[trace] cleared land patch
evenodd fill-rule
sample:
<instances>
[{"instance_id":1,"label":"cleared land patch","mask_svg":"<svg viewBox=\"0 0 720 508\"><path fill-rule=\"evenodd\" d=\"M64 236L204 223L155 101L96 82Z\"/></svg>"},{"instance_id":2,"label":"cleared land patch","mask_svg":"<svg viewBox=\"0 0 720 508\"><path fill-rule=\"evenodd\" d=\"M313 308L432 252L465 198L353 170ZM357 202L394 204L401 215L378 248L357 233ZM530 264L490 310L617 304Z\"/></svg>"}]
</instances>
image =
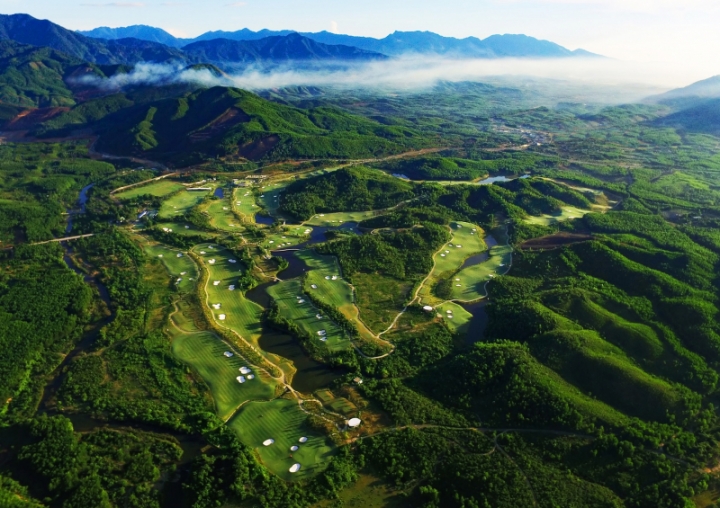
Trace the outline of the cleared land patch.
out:
<instances>
[{"instance_id":1,"label":"cleared land patch","mask_svg":"<svg viewBox=\"0 0 720 508\"><path fill-rule=\"evenodd\" d=\"M334 449L327 438L310 429L306 422L307 416L299 407L296 401L285 399L278 399L268 402L249 402L230 420L229 425L246 445L256 451L263 464L272 472L287 481L295 481L309 478L325 469L334 453ZM295 464L300 464L300 470L290 474L289 469ZM271 438L274 442L266 446L262 443ZM302 437L308 438L306 442L299 442ZM294 451L289 450L293 446L299 447Z\"/></svg>"},{"instance_id":2,"label":"cleared land patch","mask_svg":"<svg viewBox=\"0 0 720 508\"><path fill-rule=\"evenodd\" d=\"M545 226L550 226L559 222L580 218L587 214L593 212L590 210L586 210L570 206L563 206L561 212L552 215L546 214L538 216L531 216L524 219L527 223Z\"/></svg>"}]
</instances>

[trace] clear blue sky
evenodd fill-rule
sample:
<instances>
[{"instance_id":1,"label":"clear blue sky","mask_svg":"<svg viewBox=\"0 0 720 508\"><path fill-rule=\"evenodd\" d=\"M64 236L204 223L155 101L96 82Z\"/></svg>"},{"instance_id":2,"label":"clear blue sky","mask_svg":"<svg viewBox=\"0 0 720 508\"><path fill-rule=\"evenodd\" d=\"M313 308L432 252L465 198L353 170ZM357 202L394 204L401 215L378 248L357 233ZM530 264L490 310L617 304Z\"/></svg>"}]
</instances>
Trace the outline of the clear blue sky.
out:
<instances>
[{"instance_id":1,"label":"clear blue sky","mask_svg":"<svg viewBox=\"0 0 720 508\"><path fill-rule=\"evenodd\" d=\"M671 65L701 68L709 75L720 71L715 64L720 43L720 0L364 0L360 1L330 0L0 0L0 13L26 12L36 17L49 19L70 29L88 29L100 26L122 26L144 24L161 27L178 36L193 37L210 30L234 30L245 28L295 29L301 31L331 30L349 34L382 37L395 30L428 30L455 37L476 36L481 38L497 33L523 33L556 42L572 49L580 47L616 58L637 61L666 62Z\"/></svg>"}]
</instances>

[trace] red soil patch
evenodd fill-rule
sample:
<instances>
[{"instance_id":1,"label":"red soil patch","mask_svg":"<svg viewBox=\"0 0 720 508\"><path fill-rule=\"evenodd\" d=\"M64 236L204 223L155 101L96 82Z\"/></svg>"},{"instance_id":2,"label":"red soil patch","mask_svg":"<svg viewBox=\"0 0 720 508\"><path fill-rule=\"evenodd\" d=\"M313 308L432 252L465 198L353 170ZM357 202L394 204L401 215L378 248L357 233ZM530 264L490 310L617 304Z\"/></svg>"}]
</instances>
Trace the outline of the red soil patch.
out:
<instances>
[{"instance_id":1,"label":"red soil patch","mask_svg":"<svg viewBox=\"0 0 720 508\"><path fill-rule=\"evenodd\" d=\"M247 122L251 119L245 112L237 108L230 108L209 124L200 130L190 134L189 139L191 143L195 143L205 141L241 123Z\"/></svg>"},{"instance_id":2,"label":"red soil patch","mask_svg":"<svg viewBox=\"0 0 720 508\"><path fill-rule=\"evenodd\" d=\"M240 155L250 160L255 160L260 158L276 146L280 140L279 136L275 135L272 135L267 137L248 143L240 147Z\"/></svg>"},{"instance_id":3,"label":"red soil patch","mask_svg":"<svg viewBox=\"0 0 720 508\"><path fill-rule=\"evenodd\" d=\"M62 113L70 110L70 108L64 107L56 107L52 108L27 109L23 111L7 123L4 127L5 129L14 131L21 130L27 130L37 124L48 120Z\"/></svg>"},{"instance_id":4,"label":"red soil patch","mask_svg":"<svg viewBox=\"0 0 720 508\"><path fill-rule=\"evenodd\" d=\"M572 244L591 240L593 237L590 235L561 232L556 234L546 236L529 240L521 244L518 248L525 250L545 250L552 249Z\"/></svg>"}]
</instances>

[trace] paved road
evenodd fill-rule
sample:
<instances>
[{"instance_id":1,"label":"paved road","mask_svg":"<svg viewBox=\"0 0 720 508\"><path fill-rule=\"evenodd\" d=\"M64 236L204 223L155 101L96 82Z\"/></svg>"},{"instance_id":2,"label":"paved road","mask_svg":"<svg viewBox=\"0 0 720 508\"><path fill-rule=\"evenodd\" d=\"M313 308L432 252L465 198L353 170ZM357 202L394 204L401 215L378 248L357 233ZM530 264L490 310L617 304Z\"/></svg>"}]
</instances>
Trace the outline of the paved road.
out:
<instances>
[{"instance_id":1,"label":"paved road","mask_svg":"<svg viewBox=\"0 0 720 508\"><path fill-rule=\"evenodd\" d=\"M39 245L57 242L69 241L77 239L85 238L94 236L94 234L84 234L82 235L78 235L69 237L59 238L41 242L37 242L30 245Z\"/></svg>"}]
</instances>

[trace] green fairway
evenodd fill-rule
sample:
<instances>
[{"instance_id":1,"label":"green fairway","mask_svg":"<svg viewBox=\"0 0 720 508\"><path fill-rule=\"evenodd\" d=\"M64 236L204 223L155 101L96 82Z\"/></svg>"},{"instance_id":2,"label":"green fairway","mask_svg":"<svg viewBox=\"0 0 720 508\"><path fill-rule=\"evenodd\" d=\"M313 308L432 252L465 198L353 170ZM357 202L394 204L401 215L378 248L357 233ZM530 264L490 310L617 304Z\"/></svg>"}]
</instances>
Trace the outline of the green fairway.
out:
<instances>
[{"instance_id":1,"label":"green fairway","mask_svg":"<svg viewBox=\"0 0 720 508\"><path fill-rule=\"evenodd\" d=\"M158 215L161 218L171 218L180 215L186 214L190 209L198 204L207 196L212 192L210 191L183 191L171 197L167 200L163 202Z\"/></svg>"},{"instance_id":2,"label":"green fairway","mask_svg":"<svg viewBox=\"0 0 720 508\"><path fill-rule=\"evenodd\" d=\"M418 293L421 303L429 305L436 305L443 300L432 293L432 288L443 278L447 278L460 269L468 258L480 255L489 249L484 240L484 231L476 225L465 222L452 222L450 226L452 233L452 239L440 249L434 256L434 268Z\"/></svg>"},{"instance_id":3,"label":"green fairway","mask_svg":"<svg viewBox=\"0 0 720 508\"><path fill-rule=\"evenodd\" d=\"M274 217L277 215L280 199L280 194L284 191L286 187L292 183L292 180L284 180L279 182L267 184L264 184L260 187L257 202L260 208L264 208L270 215Z\"/></svg>"},{"instance_id":4,"label":"green fairway","mask_svg":"<svg viewBox=\"0 0 720 508\"><path fill-rule=\"evenodd\" d=\"M437 313L442 316L442 318L452 332L457 333L465 333L469 324L473 317L472 315L461 306L452 302L446 302L436 307ZM451 313L447 313L448 309Z\"/></svg>"},{"instance_id":5,"label":"green fairway","mask_svg":"<svg viewBox=\"0 0 720 508\"><path fill-rule=\"evenodd\" d=\"M309 268L303 290L311 293L323 302L336 308L348 319L354 323L362 339L371 341L376 337L359 318L359 310L356 305L353 290L349 283L340 276L340 268L336 257L330 256L322 256L311 250L304 250L295 254L306 262Z\"/></svg>"},{"instance_id":6,"label":"green fairway","mask_svg":"<svg viewBox=\"0 0 720 508\"><path fill-rule=\"evenodd\" d=\"M246 404L228 424L238 435L243 443L257 452L262 463L272 472L287 481L295 481L309 478L325 469L334 453L334 448L326 437L310 429L306 422L307 416L299 407L297 401L277 399L269 402L253 402ZM297 473L290 473L289 469L297 462L302 466ZM275 441L268 446L262 445L268 438ZM301 437L306 437L308 442L302 443L298 442ZM298 446L299 450L291 451L291 446Z\"/></svg>"},{"instance_id":7,"label":"green fairway","mask_svg":"<svg viewBox=\"0 0 720 508\"><path fill-rule=\"evenodd\" d=\"M262 246L270 250L281 250L284 248L289 248L308 241L313 228L304 226L282 226L278 232L268 234L264 241L262 242Z\"/></svg>"},{"instance_id":8,"label":"green fairway","mask_svg":"<svg viewBox=\"0 0 720 508\"><path fill-rule=\"evenodd\" d=\"M584 217L585 214L591 213L591 210L584 210L576 207L568 206L563 206L562 211L556 214L550 215L547 214L539 216L531 216L524 219L527 223L539 225L548 226L561 222Z\"/></svg>"},{"instance_id":9,"label":"green fairway","mask_svg":"<svg viewBox=\"0 0 720 508\"><path fill-rule=\"evenodd\" d=\"M350 341L340 327L326 316L316 317L322 314L303 293L301 281L296 279L279 283L269 287L268 292L277 304L281 315L309 333L318 346L323 346L332 351L339 351L351 347ZM326 342L320 339L326 337Z\"/></svg>"},{"instance_id":10,"label":"green fairway","mask_svg":"<svg viewBox=\"0 0 720 508\"><path fill-rule=\"evenodd\" d=\"M359 222L382 214L384 211L373 211L349 212L342 212L323 214L319 214L314 216L303 224L315 226L322 226L327 227L338 226L347 222Z\"/></svg>"},{"instance_id":11,"label":"green fairway","mask_svg":"<svg viewBox=\"0 0 720 508\"><path fill-rule=\"evenodd\" d=\"M226 420L231 416L242 403L251 400L270 400L274 396L277 382L263 371L254 369L227 344L210 331L184 334L179 333L172 342L173 353L182 361L192 366L209 386L215 402L218 415L221 419ZM250 368L255 379L249 379L247 374L243 375L240 371L241 367ZM241 375L246 379L244 383L240 383L236 378ZM234 356L228 358L224 356L224 352L233 352Z\"/></svg>"},{"instance_id":12,"label":"green fairway","mask_svg":"<svg viewBox=\"0 0 720 508\"><path fill-rule=\"evenodd\" d=\"M129 200L144 195L150 195L158 197L162 197L170 194L184 188L183 184L166 179L162 180L145 185L132 188L114 195L115 198L122 200Z\"/></svg>"},{"instance_id":13,"label":"green fairway","mask_svg":"<svg viewBox=\"0 0 720 508\"><path fill-rule=\"evenodd\" d=\"M257 204L253 189L248 187L241 188L237 188L233 190L232 203L233 210L241 216L244 222L249 223L255 223L255 214L260 210Z\"/></svg>"},{"instance_id":14,"label":"green fairway","mask_svg":"<svg viewBox=\"0 0 720 508\"><path fill-rule=\"evenodd\" d=\"M508 245L504 231L496 230L492 233L499 243L491 248L489 254L489 259L476 265L465 268L454 275L451 282L452 300L471 301L486 297L485 284L494 277L505 274L509 270L512 260L512 248Z\"/></svg>"},{"instance_id":15,"label":"green fairway","mask_svg":"<svg viewBox=\"0 0 720 508\"><path fill-rule=\"evenodd\" d=\"M209 275L206 286L207 302L217 323L224 327L230 328L252 344L256 346L262 330L261 324L263 309L252 301L245 299L243 295L239 289L233 289L229 288L237 283L237 279L247 269L242 263L234 258L230 252L215 245L201 244L192 250L202 258ZM220 303L220 308L211 307ZM230 259L235 259L236 263L231 263ZM220 318L225 315L225 319Z\"/></svg>"},{"instance_id":16,"label":"green fairway","mask_svg":"<svg viewBox=\"0 0 720 508\"><path fill-rule=\"evenodd\" d=\"M173 283L182 291L187 291L192 289L197 281L198 275L197 268L193 260L184 253L179 250L165 246L161 244L153 244L143 242L144 251L151 257L160 259L168 271Z\"/></svg>"},{"instance_id":17,"label":"green fairway","mask_svg":"<svg viewBox=\"0 0 720 508\"><path fill-rule=\"evenodd\" d=\"M205 237L209 240L213 235L205 231L199 229L193 225L189 223L179 222L164 222L156 225L159 229L166 228L171 229L173 234L178 235L199 235Z\"/></svg>"},{"instance_id":18,"label":"green fairway","mask_svg":"<svg viewBox=\"0 0 720 508\"><path fill-rule=\"evenodd\" d=\"M212 200L203 211L209 215L211 226L221 231L234 232L240 232L242 229L240 222L237 217L233 214L231 202L229 198L224 198L220 199Z\"/></svg>"}]
</instances>

